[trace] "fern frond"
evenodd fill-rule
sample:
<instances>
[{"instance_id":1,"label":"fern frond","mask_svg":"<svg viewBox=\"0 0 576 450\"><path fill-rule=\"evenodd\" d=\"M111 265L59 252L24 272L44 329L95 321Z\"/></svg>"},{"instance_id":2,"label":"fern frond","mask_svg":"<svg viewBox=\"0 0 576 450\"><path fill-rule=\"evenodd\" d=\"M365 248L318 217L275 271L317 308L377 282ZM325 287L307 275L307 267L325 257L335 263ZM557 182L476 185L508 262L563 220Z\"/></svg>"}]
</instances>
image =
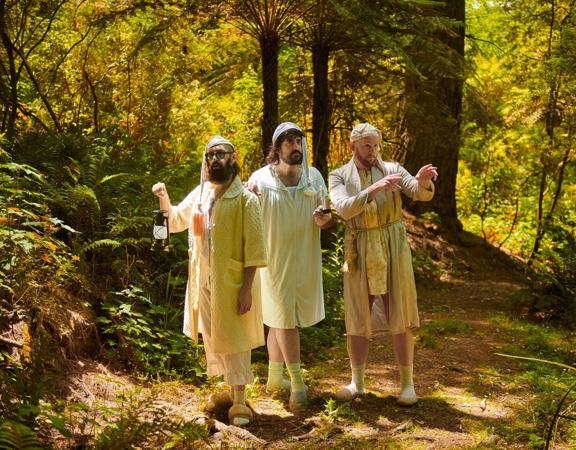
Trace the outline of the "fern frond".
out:
<instances>
[{"instance_id":1,"label":"fern frond","mask_svg":"<svg viewBox=\"0 0 576 450\"><path fill-rule=\"evenodd\" d=\"M23 172L26 176L31 177L39 181L43 181L42 175L33 167L26 164L21 164L10 162L11 163L0 164L0 170L4 170L11 173L16 173Z\"/></svg>"},{"instance_id":2,"label":"fern frond","mask_svg":"<svg viewBox=\"0 0 576 450\"><path fill-rule=\"evenodd\" d=\"M119 177L126 177L126 176L130 177L132 175L128 173L117 173L115 174L107 175L100 179L97 184L100 185L104 184L109 181L113 179L115 179Z\"/></svg>"},{"instance_id":3,"label":"fern frond","mask_svg":"<svg viewBox=\"0 0 576 450\"><path fill-rule=\"evenodd\" d=\"M108 239L102 239L90 243L79 250L80 254L97 249L101 248L106 247L116 248L122 245L122 243L116 240Z\"/></svg>"},{"instance_id":4,"label":"fern frond","mask_svg":"<svg viewBox=\"0 0 576 450\"><path fill-rule=\"evenodd\" d=\"M7 421L0 426L0 448L8 450L41 450L45 448L39 440L33 430L23 424Z\"/></svg>"}]
</instances>

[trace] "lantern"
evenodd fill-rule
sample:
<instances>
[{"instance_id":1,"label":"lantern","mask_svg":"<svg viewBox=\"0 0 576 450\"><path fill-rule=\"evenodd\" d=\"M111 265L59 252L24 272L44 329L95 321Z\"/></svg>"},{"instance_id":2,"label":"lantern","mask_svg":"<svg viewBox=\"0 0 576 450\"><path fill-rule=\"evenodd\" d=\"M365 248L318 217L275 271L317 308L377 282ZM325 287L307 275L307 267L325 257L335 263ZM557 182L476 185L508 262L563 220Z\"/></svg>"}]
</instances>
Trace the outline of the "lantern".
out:
<instances>
[{"instance_id":1,"label":"lantern","mask_svg":"<svg viewBox=\"0 0 576 450\"><path fill-rule=\"evenodd\" d=\"M153 240L151 250L158 250L169 251L169 245L170 237L168 221L168 216L167 211L161 210L154 210L154 215L152 231Z\"/></svg>"}]
</instances>

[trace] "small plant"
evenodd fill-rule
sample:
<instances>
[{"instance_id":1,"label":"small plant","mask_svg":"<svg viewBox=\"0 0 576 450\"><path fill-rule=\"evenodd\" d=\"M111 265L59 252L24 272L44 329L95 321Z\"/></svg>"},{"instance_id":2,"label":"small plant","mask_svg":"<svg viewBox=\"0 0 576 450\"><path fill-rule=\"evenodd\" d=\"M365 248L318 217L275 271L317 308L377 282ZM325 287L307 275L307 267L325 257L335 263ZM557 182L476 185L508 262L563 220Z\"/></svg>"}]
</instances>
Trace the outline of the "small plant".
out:
<instances>
[{"instance_id":1,"label":"small plant","mask_svg":"<svg viewBox=\"0 0 576 450\"><path fill-rule=\"evenodd\" d=\"M412 259L415 272L425 277L431 277L436 278L440 276L444 272L442 268L435 262L425 250L417 250L412 252Z\"/></svg>"},{"instance_id":2,"label":"small plant","mask_svg":"<svg viewBox=\"0 0 576 450\"><path fill-rule=\"evenodd\" d=\"M128 395L127 397L121 396L118 400L119 406L111 410L112 415L102 430L96 437L93 447L98 450L119 450L138 447L143 448L171 448L180 443L200 440L208 437L208 431L205 426L200 425L173 418L170 414L154 404L152 398L139 398L135 395Z\"/></svg>"},{"instance_id":3,"label":"small plant","mask_svg":"<svg viewBox=\"0 0 576 450\"><path fill-rule=\"evenodd\" d=\"M323 410L320 414L320 418L328 422L333 423L344 420L351 421L357 421L361 419L356 412L352 409L349 402L343 403L338 403L333 399L329 399L326 403Z\"/></svg>"},{"instance_id":4,"label":"small plant","mask_svg":"<svg viewBox=\"0 0 576 450\"><path fill-rule=\"evenodd\" d=\"M179 377L186 373L193 378L201 377L203 372L199 362L200 353L198 346L178 329L171 328L181 323L179 310L174 319L175 310L165 305L156 305L145 295L143 289L133 286L121 291L113 293L109 300L101 307L107 315L98 317L98 321L103 327L104 333L109 337L107 343L110 348L119 350L118 354L124 357L125 363L134 365L141 371L149 376ZM183 371L179 375L178 370Z\"/></svg>"}]
</instances>

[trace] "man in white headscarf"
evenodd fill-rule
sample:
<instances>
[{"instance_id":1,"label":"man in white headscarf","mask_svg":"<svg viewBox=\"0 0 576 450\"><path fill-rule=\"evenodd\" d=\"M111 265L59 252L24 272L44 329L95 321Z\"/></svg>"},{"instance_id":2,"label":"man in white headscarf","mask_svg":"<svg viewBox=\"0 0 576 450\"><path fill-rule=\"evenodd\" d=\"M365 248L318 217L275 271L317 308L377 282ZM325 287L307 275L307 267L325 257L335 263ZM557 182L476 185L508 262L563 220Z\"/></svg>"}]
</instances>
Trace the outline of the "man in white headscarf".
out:
<instances>
[{"instance_id":1,"label":"man in white headscarf","mask_svg":"<svg viewBox=\"0 0 576 450\"><path fill-rule=\"evenodd\" d=\"M218 402L232 404L228 412L230 422L235 425L248 424L252 419L252 413L245 403L245 385L254 382L251 367L251 349L264 345L264 330L262 318L259 282L255 278L256 268L265 266L266 260L259 201L255 195L244 188L240 179L235 149L229 141L217 135L207 143L203 157L201 184L195 189L177 206L172 206L165 185L157 182L151 190L160 199L160 208L167 212L170 232L189 231L189 268L184 317L184 334L196 340L199 331L202 335L207 361L207 372L209 376L222 375L233 390L233 400L228 394L216 396Z\"/></svg>"},{"instance_id":2,"label":"man in white headscarf","mask_svg":"<svg viewBox=\"0 0 576 450\"><path fill-rule=\"evenodd\" d=\"M414 178L398 163L382 161L379 154L379 145L382 140L380 131L369 123L362 123L353 128L350 139L352 158L350 162L329 174L330 197L335 210L346 221L344 279L345 320L347 335L347 345L352 371L352 382L335 394L335 399L347 401L364 392L364 377L369 347L369 340L374 332L381 331L391 335L395 356L400 369L401 390L397 403L408 406L418 401L413 384L413 361L414 345L412 330L419 326L416 292L410 250L402 220L402 208L400 191L412 199L426 201L431 200L435 192L432 180L437 177L437 168L429 164L422 167Z\"/></svg>"},{"instance_id":3,"label":"man in white headscarf","mask_svg":"<svg viewBox=\"0 0 576 450\"><path fill-rule=\"evenodd\" d=\"M266 166L256 171L247 182L258 192L262 209L268 263L266 268L259 270L261 278L264 323L270 327L267 338L269 357L268 391L275 391L290 387L289 407L294 413L304 409L307 403L307 394L301 371L299 328L312 326L324 318L324 308L320 238L320 229L330 226L332 218L326 207L327 189L321 174L314 167L308 167L306 137L295 123L287 122L279 125L275 130ZM282 378L284 362L290 376L290 384Z\"/></svg>"}]
</instances>

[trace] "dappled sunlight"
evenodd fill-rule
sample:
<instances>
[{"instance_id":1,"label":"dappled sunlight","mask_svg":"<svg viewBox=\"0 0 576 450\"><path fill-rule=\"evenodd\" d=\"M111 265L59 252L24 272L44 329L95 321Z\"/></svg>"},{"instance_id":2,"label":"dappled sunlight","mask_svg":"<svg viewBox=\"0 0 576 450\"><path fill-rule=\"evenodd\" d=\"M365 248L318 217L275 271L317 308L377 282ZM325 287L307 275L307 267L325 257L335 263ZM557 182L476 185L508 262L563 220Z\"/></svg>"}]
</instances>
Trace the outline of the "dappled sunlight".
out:
<instances>
[{"instance_id":1,"label":"dappled sunlight","mask_svg":"<svg viewBox=\"0 0 576 450\"><path fill-rule=\"evenodd\" d=\"M463 388L441 386L429 396L445 400L451 407L468 415L475 416L479 418L496 419L500 419L509 418L513 414L513 410L499 401L500 399L473 396L470 392Z\"/></svg>"}]
</instances>

